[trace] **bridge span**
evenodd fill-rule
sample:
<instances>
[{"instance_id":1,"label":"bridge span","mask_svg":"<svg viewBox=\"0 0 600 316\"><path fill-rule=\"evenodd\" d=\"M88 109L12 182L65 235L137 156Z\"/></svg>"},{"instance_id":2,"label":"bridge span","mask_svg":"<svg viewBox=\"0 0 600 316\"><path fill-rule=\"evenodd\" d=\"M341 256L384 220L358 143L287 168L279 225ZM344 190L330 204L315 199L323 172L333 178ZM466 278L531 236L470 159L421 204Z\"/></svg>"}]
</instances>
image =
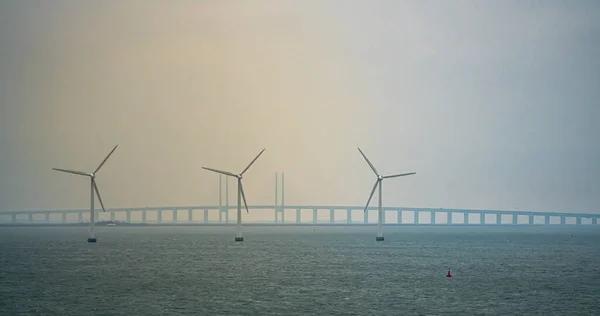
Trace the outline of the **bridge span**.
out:
<instances>
[{"instance_id":1,"label":"bridge span","mask_svg":"<svg viewBox=\"0 0 600 316\"><path fill-rule=\"evenodd\" d=\"M458 209L395 207L384 207L384 225L460 225L469 224L492 225L514 225L521 224L528 225L573 224L577 225L588 224L597 225L600 213L539 212L525 211ZM251 214L272 214L272 221L255 221L244 218L244 223L250 225L317 225L370 225L376 223L376 215L377 207L369 207L365 213L363 206L332 206L256 205L249 207ZM163 224L205 224L209 225L224 224L235 223L236 206L224 205L218 206L177 206L155 207L121 208L107 209L106 213L96 210L98 220L126 221L132 223ZM89 221L89 210L83 209L66 210L6 211L0 212L0 224L80 223Z\"/></svg>"}]
</instances>

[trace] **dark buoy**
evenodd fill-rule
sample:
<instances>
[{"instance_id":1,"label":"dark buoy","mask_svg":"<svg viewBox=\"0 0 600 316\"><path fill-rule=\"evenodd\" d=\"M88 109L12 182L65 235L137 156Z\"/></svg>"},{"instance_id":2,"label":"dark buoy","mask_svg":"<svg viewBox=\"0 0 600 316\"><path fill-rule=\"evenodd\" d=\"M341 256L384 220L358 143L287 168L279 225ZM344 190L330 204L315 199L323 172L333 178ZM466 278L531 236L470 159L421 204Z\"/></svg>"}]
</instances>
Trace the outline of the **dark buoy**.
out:
<instances>
[{"instance_id":1,"label":"dark buoy","mask_svg":"<svg viewBox=\"0 0 600 316\"><path fill-rule=\"evenodd\" d=\"M450 269L449 268L447 275L446 276L447 278L451 278L452 277Z\"/></svg>"}]
</instances>

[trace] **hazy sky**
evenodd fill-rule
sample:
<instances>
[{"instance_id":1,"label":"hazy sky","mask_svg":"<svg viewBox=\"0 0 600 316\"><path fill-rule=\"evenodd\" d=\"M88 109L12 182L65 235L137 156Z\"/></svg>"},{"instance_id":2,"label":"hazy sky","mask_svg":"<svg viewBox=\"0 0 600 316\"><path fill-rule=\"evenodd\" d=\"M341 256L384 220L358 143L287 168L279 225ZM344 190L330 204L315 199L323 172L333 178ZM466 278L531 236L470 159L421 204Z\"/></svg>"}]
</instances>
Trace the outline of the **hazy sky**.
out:
<instances>
[{"instance_id":1,"label":"hazy sky","mask_svg":"<svg viewBox=\"0 0 600 316\"><path fill-rule=\"evenodd\" d=\"M8 1L0 1L0 210L86 208L89 204L89 184L85 178L51 171L52 167L92 171L115 144L121 145L99 173L97 181L107 207L127 207L217 204L218 176L200 168L204 166L240 172L263 147L266 152L247 173L244 182L249 204L268 204L274 201L274 171L286 172L286 204L363 205L376 178L355 147L360 146L382 174L417 171L414 176L384 181L384 205L397 206L600 212L600 126L595 124L600 116L600 1L587 1L234 1ZM231 201L235 202L235 184L230 181Z\"/></svg>"}]
</instances>

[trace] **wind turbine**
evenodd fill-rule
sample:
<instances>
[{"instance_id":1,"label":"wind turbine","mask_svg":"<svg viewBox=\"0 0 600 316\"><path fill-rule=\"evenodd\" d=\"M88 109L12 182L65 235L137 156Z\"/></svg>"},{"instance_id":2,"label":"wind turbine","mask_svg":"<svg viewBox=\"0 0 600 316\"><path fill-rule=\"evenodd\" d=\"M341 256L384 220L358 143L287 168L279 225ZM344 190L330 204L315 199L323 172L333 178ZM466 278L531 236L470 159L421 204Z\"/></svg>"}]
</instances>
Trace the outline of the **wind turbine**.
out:
<instances>
[{"instance_id":1,"label":"wind turbine","mask_svg":"<svg viewBox=\"0 0 600 316\"><path fill-rule=\"evenodd\" d=\"M206 167L201 167L204 169L215 172L221 174L237 178L238 184L237 212L236 232L235 241L239 241L239 242L243 241L242 229L241 224L241 202L242 198L246 209L247 213L249 213L244 192L243 190L242 181L243 175L260 156L265 150L264 148L250 163L240 174L235 174L231 172L214 169Z\"/></svg>"},{"instance_id":2,"label":"wind turbine","mask_svg":"<svg viewBox=\"0 0 600 316\"><path fill-rule=\"evenodd\" d=\"M90 208L90 216L89 235L87 241L94 244L97 240L95 236L95 223L94 200L94 191L98 198L102 208L104 212L106 211L103 204L95 179L97 173L116 149L118 145L116 145L99 165L93 173L87 173L78 171L63 169L55 168L51 168L54 170L74 174L89 177L91 185Z\"/></svg>"},{"instance_id":3,"label":"wind turbine","mask_svg":"<svg viewBox=\"0 0 600 316\"><path fill-rule=\"evenodd\" d=\"M379 185L378 199L379 197L378 210L378 229L376 239L376 241L382 241L384 240L382 228L383 219L382 200L382 183L383 179L412 175L416 174L416 172L389 175L385 176L378 174L377 170L362 151L359 147L358 149L359 151L377 177L377 179L373 187L370 195L366 204L364 212L366 212L374 193Z\"/></svg>"}]
</instances>

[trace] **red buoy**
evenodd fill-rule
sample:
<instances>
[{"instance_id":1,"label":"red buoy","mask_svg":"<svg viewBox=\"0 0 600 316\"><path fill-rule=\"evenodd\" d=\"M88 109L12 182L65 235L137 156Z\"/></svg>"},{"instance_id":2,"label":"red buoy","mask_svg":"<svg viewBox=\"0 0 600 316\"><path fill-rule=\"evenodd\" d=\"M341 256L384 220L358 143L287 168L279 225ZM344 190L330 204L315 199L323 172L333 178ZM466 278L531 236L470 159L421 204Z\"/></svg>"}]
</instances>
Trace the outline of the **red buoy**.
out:
<instances>
[{"instance_id":1,"label":"red buoy","mask_svg":"<svg viewBox=\"0 0 600 316\"><path fill-rule=\"evenodd\" d=\"M449 268L447 275L448 278L451 278L452 276Z\"/></svg>"}]
</instances>

